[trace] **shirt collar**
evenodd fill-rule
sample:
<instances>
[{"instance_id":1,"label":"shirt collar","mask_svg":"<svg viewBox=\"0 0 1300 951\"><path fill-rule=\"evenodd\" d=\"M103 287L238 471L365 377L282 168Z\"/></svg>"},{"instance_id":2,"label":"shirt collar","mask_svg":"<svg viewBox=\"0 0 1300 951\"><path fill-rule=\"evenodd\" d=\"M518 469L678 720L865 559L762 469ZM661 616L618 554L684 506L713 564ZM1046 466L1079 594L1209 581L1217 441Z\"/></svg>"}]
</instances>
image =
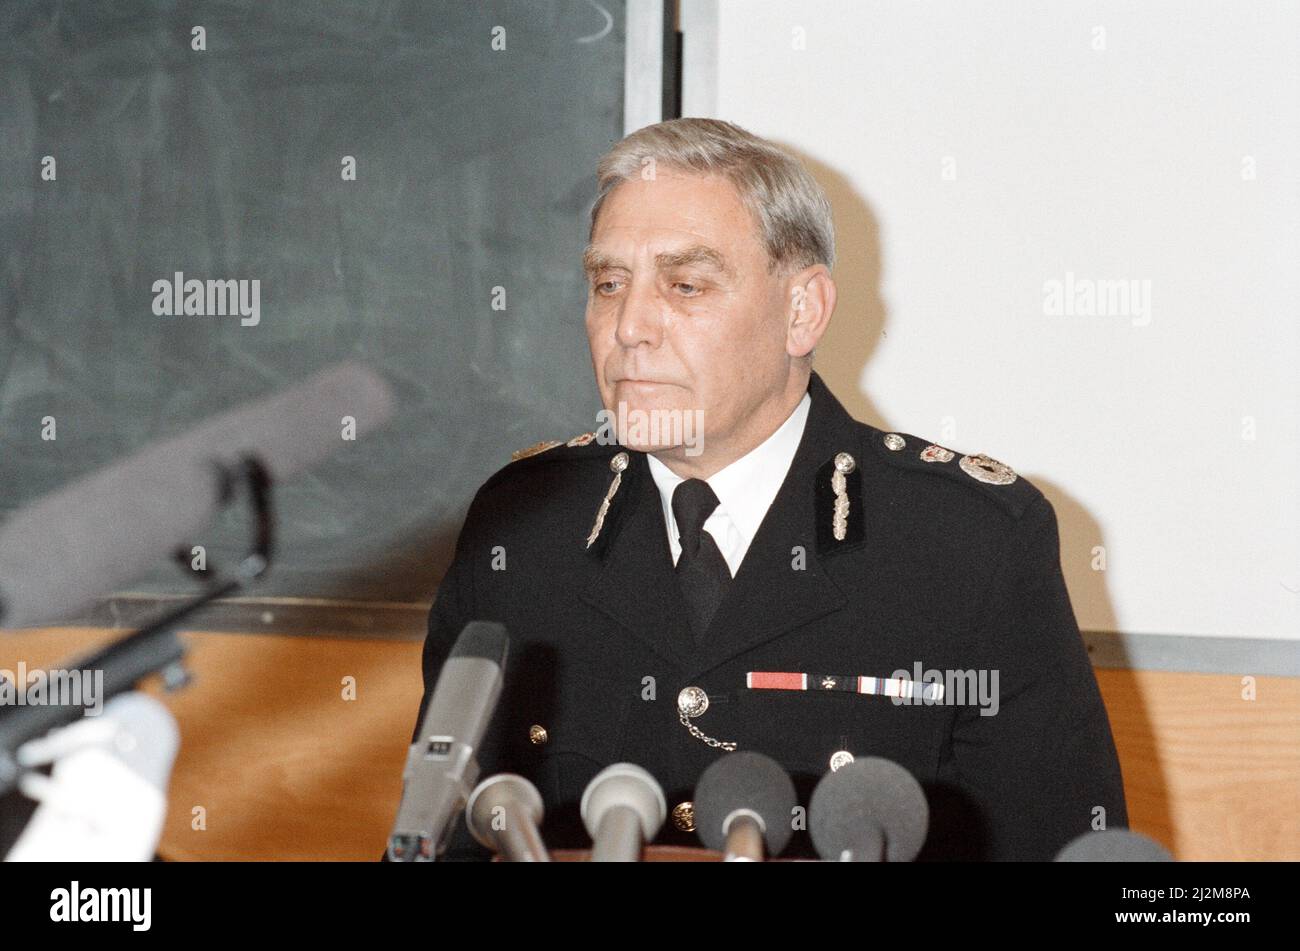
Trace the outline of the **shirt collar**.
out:
<instances>
[{"instance_id":1,"label":"shirt collar","mask_svg":"<svg viewBox=\"0 0 1300 951\"><path fill-rule=\"evenodd\" d=\"M762 443L706 480L719 499L719 507L730 519L741 535L745 548L752 541L762 521L775 498L794 458L804 430L811 403L810 395L806 392L786 421ZM651 454L647 454L648 463L659 492L671 539L677 532L671 509L672 491L684 480Z\"/></svg>"}]
</instances>

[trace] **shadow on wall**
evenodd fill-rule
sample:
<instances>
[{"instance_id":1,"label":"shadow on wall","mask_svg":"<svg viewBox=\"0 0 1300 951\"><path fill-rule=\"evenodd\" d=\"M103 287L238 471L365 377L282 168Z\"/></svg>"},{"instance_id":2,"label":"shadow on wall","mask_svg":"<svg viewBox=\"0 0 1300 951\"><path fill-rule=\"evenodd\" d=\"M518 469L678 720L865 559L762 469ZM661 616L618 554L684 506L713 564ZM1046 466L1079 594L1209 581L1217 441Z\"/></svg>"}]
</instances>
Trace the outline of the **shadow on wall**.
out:
<instances>
[{"instance_id":1,"label":"shadow on wall","mask_svg":"<svg viewBox=\"0 0 1300 951\"><path fill-rule=\"evenodd\" d=\"M882 291L884 268L878 216L844 175L789 143L777 142L783 148L800 158L825 190L833 208L836 236L836 265L834 269L838 296L834 317L816 353L815 368L853 417L887 432L895 429L863 390L866 367L880 342L888 336L890 316ZM1098 547L1105 551L1100 523L1076 500L1050 479L1021 473L1045 495L1056 511L1062 552L1061 563L1075 613L1093 619L1090 628L1110 633L1117 630L1117 620L1107 588L1105 571L1094 568ZM1149 803L1140 824L1169 829L1169 807L1164 765L1156 759L1141 764L1145 772L1142 787L1157 790L1154 814ZM1158 748L1147 706L1136 696L1141 709L1141 745L1152 750ZM915 433L917 427L904 422L898 430ZM978 447L949 447L962 452L980 452Z\"/></svg>"}]
</instances>

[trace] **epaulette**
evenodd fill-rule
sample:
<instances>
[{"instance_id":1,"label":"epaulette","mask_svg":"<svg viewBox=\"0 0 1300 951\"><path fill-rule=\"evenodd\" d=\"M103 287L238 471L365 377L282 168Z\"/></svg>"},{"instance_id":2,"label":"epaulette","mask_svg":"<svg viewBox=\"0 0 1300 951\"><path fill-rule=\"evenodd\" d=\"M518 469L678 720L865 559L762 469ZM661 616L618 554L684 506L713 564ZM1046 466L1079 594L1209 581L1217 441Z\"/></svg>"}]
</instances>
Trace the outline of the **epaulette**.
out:
<instances>
[{"instance_id":1,"label":"epaulette","mask_svg":"<svg viewBox=\"0 0 1300 951\"><path fill-rule=\"evenodd\" d=\"M596 439L596 432L587 432L574 437L566 441L550 440L540 442L528 447L514 451L511 456L511 462L519 461L561 446L570 447L578 447L587 445Z\"/></svg>"},{"instance_id":2,"label":"epaulette","mask_svg":"<svg viewBox=\"0 0 1300 951\"><path fill-rule=\"evenodd\" d=\"M504 481L534 470L536 467L591 460L599 460L618 451L620 447L613 444L602 444L597 438L598 433L584 433L566 441L544 441L513 453L510 462L491 475L481 487L481 491L487 491L494 488Z\"/></svg>"},{"instance_id":3,"label":"epaulette","mask_svg":"<svg viewBox=\"0 0 1300 951\"><path fill-rule=\"evenodd\" d=\"M586 548L598 554L603 553L604 545L593 548L608 520L616 521L623 511L624 506L618 506L618 512L612 510L616 495L631 464L630 452L616 442L600 439L597 432L587 432L565 441L545 441L515 452L510 463L498 471L486 481L479 492L486 492L508 479L531 472L538 466L571 462L575 464L595 464L608 482L604 497L595 513L595 518L586 537Z\"/></svg>"},{"instance_id":4,"label":"epaulette","mask_svg":"<svg viewBox=\"0 0 1300 951\"><path fill-rule=\"evenodd\" d=\"M1042 494L1031 482L1020 476L1006 464L985 454L962 454L911 434L895 432L884 433L873 429L867 439L879 455L891 465L906 469L944 475L963 484L1001 506L1016 518Z\"/></svg>"}]
</instances>

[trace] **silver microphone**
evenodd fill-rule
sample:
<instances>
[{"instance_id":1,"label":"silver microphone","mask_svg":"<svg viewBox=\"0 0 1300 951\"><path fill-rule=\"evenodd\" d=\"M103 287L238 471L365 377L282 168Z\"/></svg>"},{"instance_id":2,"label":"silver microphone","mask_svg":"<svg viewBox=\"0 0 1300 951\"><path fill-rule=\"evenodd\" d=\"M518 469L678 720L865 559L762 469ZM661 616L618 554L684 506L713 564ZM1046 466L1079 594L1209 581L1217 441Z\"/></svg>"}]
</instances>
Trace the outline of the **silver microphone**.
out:
<instances>
[{"instance_id":1,"label":"silver microphone","mask_svg":"<svg viewBox=\"0 0 1300 951\"><path fill-rule=\"evenodd\" d=\"M416 741L410 748L403 776L404 784L402 800L388 846L390 861L413 862L432 861L444 847L453 823L466 802L468 793L480 771L475 755L494 712L502 689L508 642L505 628L500 624L476 621L467 624L441 669Z\"/></svg>"},{"instance_id":2,"label":"silver microphone","mask_svg":"<svg viewBox=\"0 0 1300 951\"><path fill-rule=\"evenodd\" d=\"M647 770L630 763L616 763L602 770L586 787L580 805L580 813L588 833L593 839L591 862L635 862L640 860L643 844L654 839L666 819L666 801L661 787Z\"/></svg>"},{"instance_id":3,"label":"silver microphone","mask_svg":"<svg viewBox=\"0 0 1300 951\"><path fill-rule=\"evenodd\" d=\"M515 774L503 773L488 778L478 785L471 794L466 807L466 819L469 830L477 841L512 862L550 862L550 856L538 831L544 816L543 801L536 787L524 777Z\"/></svg>"}]
</instances>

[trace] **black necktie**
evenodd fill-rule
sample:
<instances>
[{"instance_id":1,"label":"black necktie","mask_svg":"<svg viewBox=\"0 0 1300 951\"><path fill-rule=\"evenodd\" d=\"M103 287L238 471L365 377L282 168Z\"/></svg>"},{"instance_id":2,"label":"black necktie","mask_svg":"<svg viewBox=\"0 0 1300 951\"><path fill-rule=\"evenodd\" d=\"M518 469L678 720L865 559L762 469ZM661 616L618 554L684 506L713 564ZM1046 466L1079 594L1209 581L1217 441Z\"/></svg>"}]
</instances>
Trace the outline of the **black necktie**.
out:
<instances>
[{"instance_id":1,"label":"black necktie","mask_svg":"<svg viewBox=\"0 0 1300 951\"><path fill-rule=\"evenodd\" d=\"M725 593L727 583L731 580L729 568L713 537L702 529L704 524L720 502L706 481L690 478L677 486L672 495L672 509L677 525L682 550L677 562L676 571L683 594L691 612L691 625L697 640L703 636Z\"/></svg>"}]
</instances>

